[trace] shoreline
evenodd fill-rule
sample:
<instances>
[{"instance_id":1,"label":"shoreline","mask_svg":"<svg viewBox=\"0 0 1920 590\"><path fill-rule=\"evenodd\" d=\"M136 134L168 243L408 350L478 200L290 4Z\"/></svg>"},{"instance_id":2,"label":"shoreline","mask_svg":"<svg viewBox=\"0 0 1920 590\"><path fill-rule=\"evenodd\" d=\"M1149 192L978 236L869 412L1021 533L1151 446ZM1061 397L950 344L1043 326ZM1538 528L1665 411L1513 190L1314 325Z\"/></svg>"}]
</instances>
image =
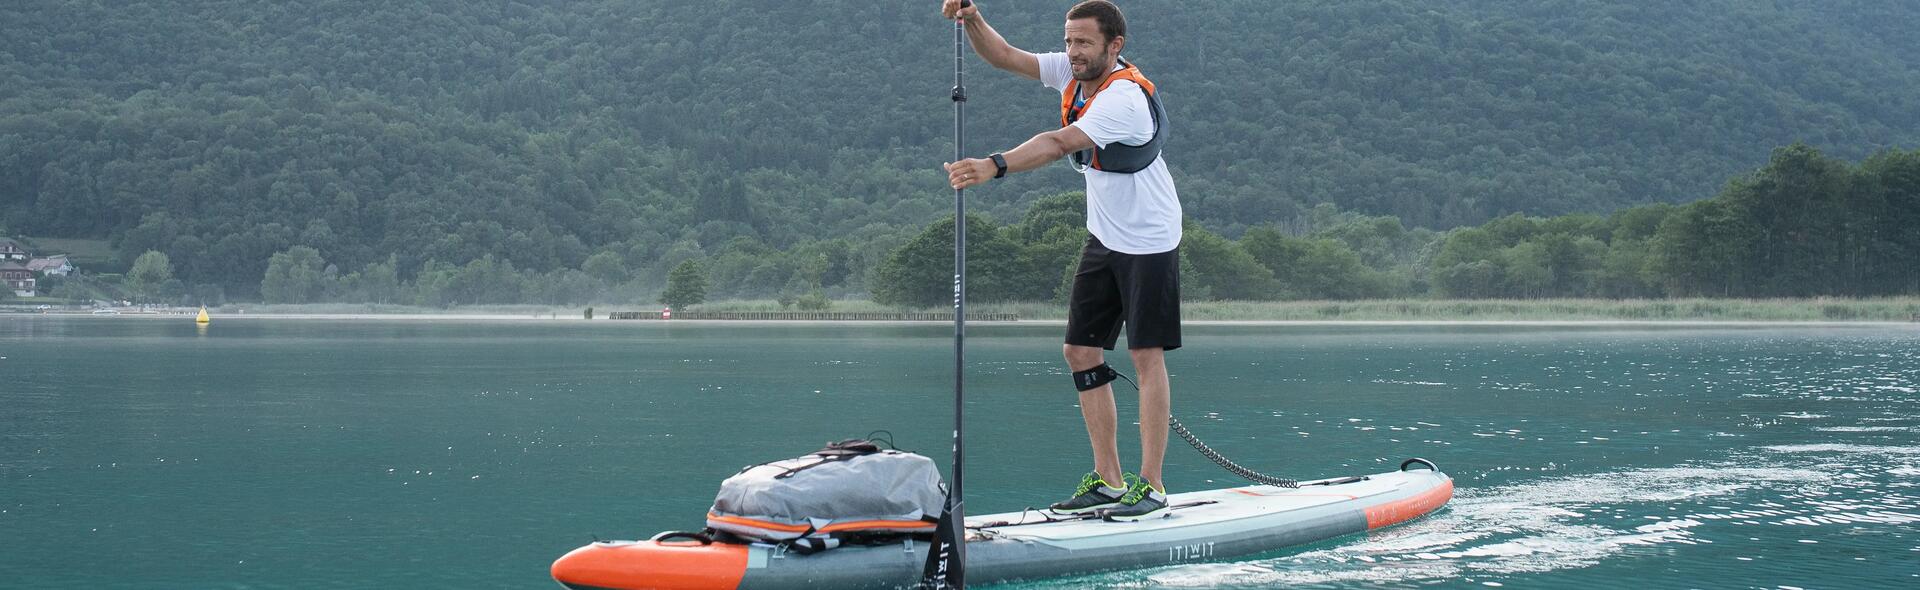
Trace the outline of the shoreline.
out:
<instances>
[{"instance_id":1,"label":"shoreline","mask_svg":"<svg viewBox=\"0 0 1920 590\"><path fill-rule=\"evenodd\" d=\"M1311 326L1315 325L1570 326L1801 326L1920 325L1920 296L1852 299L1649 299L1627 300L1582 299L1498 300L1210 301L1182 302L1180 316L1189 325ZM467 305L445 308L390 304L288 304L234 303L208 309L216 321L249 318L319 320L406 321L587 321L582 316L591 312L594 321L732 323L951 323L953 308L903 308L882 306L866 300L834 300L827 310L799 310L776 301L734 300L707 302L683 311L670 320L659 320L659 307L636 304L597 304L590 306L519 305ZM990 325L1013 323L1062 325L1068 312L1063 304L1037 301L984 303L969 306L969 324ZM0 317L30 315L175 318L197 314L199 307L130 306L102 308L80 307L31 308L20 305L0 305Z\"/></svg>"},{"instance_id":2,"label":"shoreline","mask_svg":"<svg viewBox=\"0 0 1920 590\"><path fill-rule=\"evenodd\" d=\"M1461 319L1245 320L1184 320L1183 325L1193 326L1292 327L1334 326L1419 327L1427 326L1460 327L1679 327L1705 328L1773 327L1850 328L1911 326L1920 329L1920 322L1881 320L1838 321L1831 320L1679 319L1652 320L1618 319L1517 319ZM644 325L676 324L705 326L826 325L945 326L951 322L933 321L806 320L713 320L709 319L641 320L614 320L603 317L588 320L580 316L517 314L454 313L249 313L213 315L213 323L254 320L275 321L379 321L412 322L428 321L597 323ZM114 315L55 313L0 313L0 318L75 318L147 321L189 321L195 313L125 313ZM1048 318L1011 321L968 320L969 326L1065 326L1065 320Z\"/></svg>"}]
</instances>

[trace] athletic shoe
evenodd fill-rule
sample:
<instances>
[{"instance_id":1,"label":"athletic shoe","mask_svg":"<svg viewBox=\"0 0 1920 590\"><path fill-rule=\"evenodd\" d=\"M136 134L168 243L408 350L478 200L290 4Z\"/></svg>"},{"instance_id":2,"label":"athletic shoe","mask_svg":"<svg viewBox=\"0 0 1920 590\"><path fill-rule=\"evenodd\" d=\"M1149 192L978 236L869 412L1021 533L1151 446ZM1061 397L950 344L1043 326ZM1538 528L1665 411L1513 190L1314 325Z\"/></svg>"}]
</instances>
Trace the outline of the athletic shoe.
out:
<instances>
[{"instance_id":1,"label":"athletic shoe","mask_svg":"<svg viewBox=\"0 0 1920 590\"><path fill-rule=\"evenodd\" d=\"M1129 522L1168 516L1168 497L1162 492L1155 489L1145 480L1135 480L1119 501L1120 505L1103 510L1099 513L1104 520Z\"/></svg>"},{"instance_id":2,"label":"athletic shoe","mask_svg":"<svg viewBox=\"0 0 1920 590\"><path fill-rule=\"evenodd\" d=\"M1086 474L1076 489L1074 496L1064 501L1050 505L1052 512L1067 514L1080 514L1118 506L1128 489L1109 486L1097 472ZM1131 481L1135 476L1127 473L1122 481Z\"/></svg>"}]
</instances>

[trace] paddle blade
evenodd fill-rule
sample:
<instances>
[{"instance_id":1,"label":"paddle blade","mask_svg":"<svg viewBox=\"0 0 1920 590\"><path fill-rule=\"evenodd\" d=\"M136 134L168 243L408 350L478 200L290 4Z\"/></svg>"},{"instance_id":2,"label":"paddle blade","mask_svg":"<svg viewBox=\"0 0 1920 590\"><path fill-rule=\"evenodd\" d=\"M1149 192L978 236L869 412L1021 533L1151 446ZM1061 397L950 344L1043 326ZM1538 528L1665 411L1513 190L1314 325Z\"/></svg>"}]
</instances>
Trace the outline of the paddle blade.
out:
<instances>
[{"instance_id":1,"label":"paddle blade","mask_svg":"<svg viewBox=\"0 0 1920 590\"><path fill-rule=\"evenodd\" d=\"M916 586L916 590L953 590L965 588L964 575L964 542L954 517L956 505L949 505L944 509L936 527L933 541L929 547L928 558L920 583Z\"/></svg>"}]
</instances>

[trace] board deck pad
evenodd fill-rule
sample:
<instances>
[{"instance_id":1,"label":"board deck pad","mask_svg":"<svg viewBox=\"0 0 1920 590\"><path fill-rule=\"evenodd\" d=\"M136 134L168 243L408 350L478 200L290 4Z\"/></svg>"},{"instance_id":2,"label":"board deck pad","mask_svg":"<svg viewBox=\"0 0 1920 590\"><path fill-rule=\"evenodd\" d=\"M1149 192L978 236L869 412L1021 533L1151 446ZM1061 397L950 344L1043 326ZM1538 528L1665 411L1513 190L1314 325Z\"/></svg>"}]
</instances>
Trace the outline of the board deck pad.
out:
<instances>
[{"instance_id":1,"label":"board deck pad","mask_svg":"<svg viewBox=\"0 0 1920 590\"><path fill-rule=\"evenodd\" d=\"M1078 519L1059 522L1044 522L1044 510L968 517L969 528L1015 539L1030 539L1041 542L1068 543L1093 538L1105 539L1129 536L1163 536L1182 528L1203 528L1212 531L1238 523L1257 524L1257 517L1280 515L1292 511L1356 500L1389 492L1407 482L1371 480L1330 488L1316 486L1293 489L1259 486L1170 494L1168 502L1170 506L1197 505L1170 510L1166 517L1123 523L1108 522L1097 519ZM985 526L998 522L1021 523L1024 516L1026 523L1009 526Z\"/></svg>"}]
</instances>

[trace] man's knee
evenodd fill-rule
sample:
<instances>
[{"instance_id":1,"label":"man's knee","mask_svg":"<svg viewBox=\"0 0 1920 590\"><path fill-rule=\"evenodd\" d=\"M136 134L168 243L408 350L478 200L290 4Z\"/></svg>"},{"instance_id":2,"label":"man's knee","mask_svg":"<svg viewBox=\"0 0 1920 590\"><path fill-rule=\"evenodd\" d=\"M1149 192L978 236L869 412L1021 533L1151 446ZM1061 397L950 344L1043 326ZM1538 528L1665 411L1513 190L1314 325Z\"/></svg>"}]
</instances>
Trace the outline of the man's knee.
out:
<instances>
[{"instance_id":1,"label":"man's knee","mask_svg":"<svg viewBox=\"0 0 1920 590\"><path fill-rule=\"evenodd\" d=\"M1129 349L1129 353L1133 361L1134 365L1138 368L1145 368L1151 366L1157 367L1164 364L1164 358L1165 350L1162 348L1141 348L1139 349Z\"/></svg>"},{"instance_id":2,"label":"man's knee","mask_svg":"<svg viewBox=\"0 0 1920 590\"><path fill-rule=\"evenodd\" d=\"M1072 370L1079 371L1093 368L1105 362L1104 355L1101 348L1068 344L1064 344L1063 349L1063 355Z\"/></svg>"}]
</instances>

